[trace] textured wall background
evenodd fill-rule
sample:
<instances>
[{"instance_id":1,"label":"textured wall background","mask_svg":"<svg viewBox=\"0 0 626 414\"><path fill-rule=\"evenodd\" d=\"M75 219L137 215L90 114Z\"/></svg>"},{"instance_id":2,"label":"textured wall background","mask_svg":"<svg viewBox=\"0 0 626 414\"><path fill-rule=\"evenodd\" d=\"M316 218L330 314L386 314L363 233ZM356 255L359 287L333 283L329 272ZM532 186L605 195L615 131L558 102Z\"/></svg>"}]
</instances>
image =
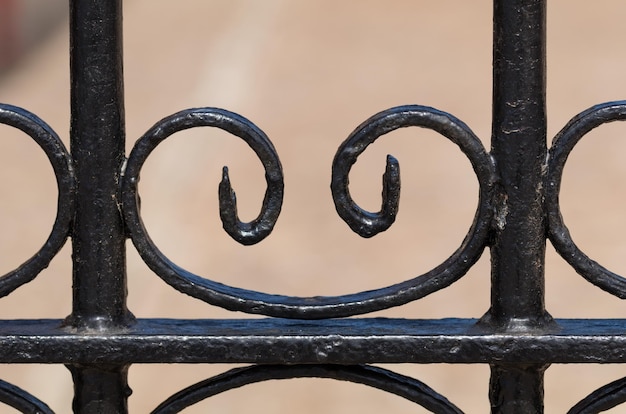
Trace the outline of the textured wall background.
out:
<instances>
[{"instance_id":1,"label":"textured wall background","mask_svg":"<svg viewBox=\"0 0 626 414\"><path fill-rule=\"evenodd\" d=\"M329 189L331 164L336 148L358 124L376 112L392 106L415 103L437 107L462 119L489 146L491 107L491 1L389 1L188 0L184 2L132 0L125 5L125 62L128 147L158 119L186 107L215 106L238 112L259 125L273 141L284 165L286 192L283 211L273 234L260 245L246 248L236 245L221 229L217 208L217 189L222 165L229 165L243 219L256 217L265 186L261 166L243 142L213 130L186 131L167 141L147 162L140 186L144 218L153 239L170 258L187 269L228 284L275 293L299 295L332 295L374 288L413 277L439 264L459 245L472 220L477 199L477 184L468 161L446 140L423 130L396 131L371 147L357 164L351 181L354 196L365 208L378 209L385 154L394 154L401 162L403 186L399 218L390 231L367 241L353 234L335 213ZM548 110L550 139L573 115L598 102L626 98L626 51L622 46L626 3L616 0L597 3L554 0L548 4ZM617 272L623 272L625 218L623 214L626 141L620 139L624 126L608 125L584 138L566 166L561 201L564 217L577 243L593 258ZM50 167L32 142L7 127L0 126L0 193L0 273L10 270L30 256L41 245L54 220L56 191ZM238 413L247 410L267 412L420 412L410 403L365 387L322 380L296 380L253 385L206 401L188 412ZM62 25L0 79L0 100L32 110L51 125L68 144L69 114L68 30ZM549 246L547 262L547 307L554 317L624 317L625 305L579 278ZM70 250L67 245L41 277L0 301L0 318L62 318L70 313L71 287ZM129 244L129 306L137 317L246 317L211 307L174 291L147 270ZM489 307L489 252L460 282L421 301L379 313L383 316L415 318L480 317ZM470 414L488 412L488 366L403 366L390 368L421 379ZM146 413L171 394L192 383L230 368L223 366L136 366L131 367L131 412ZM597 387L625 375L624 366L551 366L546 375L546 412L563 412ZM11 366L2 368L2 377L34 393L59 413L68 412L71 396L70 372L59 366Z\"/></svg>"}]
</instances>

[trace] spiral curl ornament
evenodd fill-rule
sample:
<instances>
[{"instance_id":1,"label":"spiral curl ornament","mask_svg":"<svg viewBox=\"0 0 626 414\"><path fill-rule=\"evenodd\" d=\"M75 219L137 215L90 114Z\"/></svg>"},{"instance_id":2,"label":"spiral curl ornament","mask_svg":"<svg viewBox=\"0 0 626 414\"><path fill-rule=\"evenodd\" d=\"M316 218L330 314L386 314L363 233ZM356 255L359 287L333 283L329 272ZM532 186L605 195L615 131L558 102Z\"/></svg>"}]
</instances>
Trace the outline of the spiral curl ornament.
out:
<instances>
[{"instance_id":1,"label":"spiral curl ornament","mask_svg":"<svg viewBox=\"0 0 626 414\"><path fill-rule=\"evenodd\" d=\"M463 412L444 397L420 381L381 368L363 365L353 366L327 365L296 365L290 366L271 365L267 366L253 366L234 369L218 376L199 382L173 395L157 407L151 414L172 414L177 413L205 399L223 392L262 381L301 378L326 378L362 384L394 394L416 403L433 413L440 414L459 414Z\"/></svg>"},{"instance_id":2,"label":"spiral curl ornament","mask_svg":"<svg viewBox=\"0 0 626 414\"><path fill-rule=\"evenodd\" d=\"M0 297L6 296L22 285L33 280L42 270L46 268L65 243L69 235L74 208L75 180L71 158L60 138L43 120L27 110L7 104L0 104L0 123L20 130L32 138L45 153L52 166L55 176L58 190L57 209L56 217L51 232L42 247L30 258L15 269L0 277Z\"/></svg>"},{"instance_id":3,"label":"spiral curl ornament","mask_svg":"<svg viewBox=\"0 0 626 414\"><path fill-rule=\"evenodd\" d=\"M574 268L576 272L595 285L608 292L622 299L626 299L626 279L610 271L590 258L577 247L564 223L559 204L559 197L564 167L569 154L582 137L592 130L604 124L609 122L626 120L626 101L618 101L604 103L590 108L573 117L564 128L557 134L549 151L546 198L549 237L557 252Z\"/></svg>"},{"instance_id":4,"label":"spiral curl ornament","mask_svg":"<svg viewBox=\"0 0 626 414\"><path fill-rule=\"evenodd\" d=\"M349 190L349 174L352 167L367 147L383 135L400 128L417 126L434 130L452 141L468 156L481 183L485 183L487 187L491 186L494 180L493 166L480 141L469 128L461 121L449 114L430 107L412 105L392 108L374 115L355 129L339 148L333 160L331 189L336 209L339 215L353 231L363 237L368 238L386 230L394 223L399 208L400 188L400 168L397 159L391 155L387 156L385 172L383 176L382 205L380 212L374 213L364 210L354 202Z\"/></svg>"},{"instance_id":5,"label":"spiral curl ornament","mask_svg":"<svg viewBox=\"0 0 626 414\"><path fill-rule=\"evenodd\" d=\"M491 201L495 175L493 162L480 142L465 124L450 115L430 108L414 106L397 108L379 114L360 127L366 131L372 130L380 135L403 126L419 125L432 128L457 143L470 159L479 180L479 206L473 223L461 246L443 263L427 273L406 281L379 289L339 296L296 297L270 294L233 287L193 274L172 262L161 252L150 238L141 219L139 209L138 184L141 167L152 150L167 137L180 130L200 126L214 126L225 130L245 140L258 155L266 169L268 187L260 217L251 228L263 234L269 232L279 212L282 198L282 174L279 160L269 139L253 124L243 117L221 109L207 108L182 111L159 122L137 142L130 155L122 181L122 195L124 216L129 235L143 260L159 277L179 291L213 305L229 310L283 318L316 319L352 316L398 306L420 298L445 287L462 277L479 258L487 243L493 209ZM235 224L236 211L226 169L219 189L222 215L229 214L225 227ZM391 162L387 195L392 198L398 188L394 182L397 175ZM256 238L259 234L240 225L236 227L246 238L249 232Z\"/></svg>"},{"instance_id":6,"label":"spiral curl ornament","mask_svg":"<svg viewBox=\"0 0 626 414\"><path fill-rule=\"evenodd\" d=\"M142 136L131 151L124 174L123 187L126 222L130 230L133 241L139 240L138 235L145 232L139 213L138 185L140 171L146 159L155 148L168 137L177 132L196 127L216 127L241 138L252 148L261 161L265 170L267 187L260 214L252 221L248 223L241 222L238 218L236 196L231 185L227 167L223 168L222 180L219 185L219 199L220 215L225 231L238 242L245 245L258 243L270 234L280 213L283 197L283 177L281 165L273 145L262 131L248 120L232 112L215 108L199 108L181 111L161 120Z\"/></svg>"},{"instance_id":7,"label":"spiral curl ornament","mask_svg":"<svg viewBox=\"0 0 626 414\"><path fill-rule=\"evenodd\" d=\"M13 408L22 413L29 414L54 414L54 412L43 402L24 390L10 383L0 380L0 402L1 402Z\"/></svg>"}]
</instances>

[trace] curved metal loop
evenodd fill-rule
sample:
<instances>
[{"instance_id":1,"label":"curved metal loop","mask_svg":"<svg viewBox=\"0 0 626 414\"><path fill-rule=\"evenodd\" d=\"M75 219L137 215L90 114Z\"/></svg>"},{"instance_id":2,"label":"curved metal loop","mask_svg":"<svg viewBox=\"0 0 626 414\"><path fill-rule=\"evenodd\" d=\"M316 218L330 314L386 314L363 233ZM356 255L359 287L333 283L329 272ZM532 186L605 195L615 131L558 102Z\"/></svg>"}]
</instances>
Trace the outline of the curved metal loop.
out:
<instances>
[{"instance_id":1,"label":"curved metal loop","mask_svg":"<svg viewBox=\"0 0 626 414\"><path fill-rule=\"evenodd\" d=\"M64 145L56 133L43 121L35 115L24 109L10 105L0 104L0 123L19 129L33 139L45 153L51 164L55 175L58 190L57 213L51 232L46 241L36 254L14 270L0 277L0 297L6 296L22 285L34 279L41 271L47 267L52 259L63 246L69 234L73 215L73 201L75 189L75 180L71 158Z\"/></svg>"},{"instance_id":2,"label":"curved metal loop","mask_svg":"<svg viewBox=\"0 0 626 414\"><path fill-rule=\"evenodd\" d=\"M348 177L349 171L356 159L346 162L344 154L354 155L346 148L341 148L334 158L331 188L336 209L339 215L349 226L354 232L365 238L370 238L381 232L386 231L395 221L399 209L400 187L400 168L397 159L391 155L387 155L385 172L383 177L382 203L380 212L374 213L364 210L353 201L348 188L349 181Z\"/></svg>"},{"instance_id":3,"label":"curved metal loop","mask_svg":"<svg viewBox=\"0 0 626 414\"><path fill-rule=\"evenodd\" d=\"M0 402L12 407L20 412L27 414L55 414L46 404L29 393L18 387L2 380L0 380Z\"/></svg>"},{"instance_id":4,"label":"curved metal loop","mask_svg":"<svg viewBox=\"0 0 626 414\"><path fill-rule=\"evenodd\" d=\"M450 114L425 106L412 105L392 108L374 115L355 129L339 148L333 161L331 189L336 209L341 218L347 223L352 230L361 236L368 238L388 229L394 222L399 208L400 186L399 162L391 155L387 155L386 168L383 178L382 206L380 211L376 213L369 212L356 205L349 192L349 174L352 167L366 148L381 136L400 128L416 126L431 129L441 134L459 146L468 157L477 173L479 169L485 169L480 165L485 163L484 149L469 127Z\"/></svg>"},{"instance_id":5,"label":"curved metal loop","mask_svg":"<svg viewBox=\"0 0 626 414\"><path fill-rule=\"evenodd\" d=\"M594 414L608 410L626 402L626 377L610 383L596 390L579 402L569 410L567 414Z\"/></svg>"},{"instance_id":6,"label":"curved metal loop","mask_svg":"<svg viewBox=\"0 0 626 414\"><path fill-rule=\"evenodd\" d=\"M622 299L626 299L626 279L610 271L587 256L577 247L564 223L560 210L559 197L563 171L567 158L574 147L582 137L596 127L609 122L626 120L626 101L604 103L590 108L574 117L556 136L549 151L546 198L549 237L557 252L584 278L602 289Z\"/></svg>"},{"instance_id":7,"label":"curved metal loop","mask_svg":"<svg viewBox=\"0 0 626 414\"><path fill-rule=\"evenodd\" d=\"M392 109L373 118L380 121L365 124L380 125L376 131L386 128L390 131L401 126L420 125L434 129L456 142L470 159L479 181L479 206L471 228L460 246L447 260L427 273L406 281L378 289L340 296L295 297L269 294L233 287L201 277L185 270L169 260L156 246L149 236L140 217L137 187L140 169L148 155L161 141L176 131L201 125L217 126L237 135L247 137L253 134L260 137L258 130L245 119L227 111L214 109L200 109L184 111L163 120L150 130L135 146L129 158L123 180L122 194L124 217L130 237L145 263L162 279L176 289L191 296L224 309L284 318L313 319L344 317L372 312L408 303L448 286L463 276L479 258L487 244L493 213L492 192L496 176L493 162L476 136L460 121L450 115L430 108L413 106ZM277 157L269 154L273 149L269 142L262 145L254 141L255 149L273 176L268 173L268 181L280 187L280 195L272 196L269 183L265 203L267 216L275 217L278 213L282 196L282 177ZM222 203L229 203L230 187L226 172L221 183ZM392 180L393 171L387 175ZM230 203L235 203L231 195Z\"/></svg>"},{"instance_id":8,"label":"curved metal loop","mask_svg":"<svg viewBox=\"0 0 626 414\"><path fill-rule=\"evenodd\" d=\"M137 190L140 171L149 154L164 140L172 134L190 128L207 126L221 129L241 138L254 150L264 167L267 185L261 211L257 218L248 223L240 222L237 213L236 196L231 186L227 167L224 167L222 179L219 185L219 199L220 215L225 231L238 242L245 245L258 243L270 234L277 220L281 210L284 190L282 168L275 149L265 134L250 121L232 112L215 108L200 108L181 111L161 120L145 133L135 145L128 160L123 179L125 215L132 234L137 235L143 226L139 213Z\"/></svg>"},{"instance_id":9,"label":"curved metal loop","mask_svg":"<svg viewBox=\"0 0 626 414\"><path fill-rule=\"evenodd\" d=\"M425 384L415 379L376 367L368 366L312 365L295 365L291 366L273 365L266 366L253 366L234 369L225 373L195 384L173 395L154 410L151 414L174 414L207 398L226 391L262 381L298 378L327 378L363 384L397 395L416 403L435 414L459 414L463 412L444 397L436 392Z\"/></svg>"}]
</instances>

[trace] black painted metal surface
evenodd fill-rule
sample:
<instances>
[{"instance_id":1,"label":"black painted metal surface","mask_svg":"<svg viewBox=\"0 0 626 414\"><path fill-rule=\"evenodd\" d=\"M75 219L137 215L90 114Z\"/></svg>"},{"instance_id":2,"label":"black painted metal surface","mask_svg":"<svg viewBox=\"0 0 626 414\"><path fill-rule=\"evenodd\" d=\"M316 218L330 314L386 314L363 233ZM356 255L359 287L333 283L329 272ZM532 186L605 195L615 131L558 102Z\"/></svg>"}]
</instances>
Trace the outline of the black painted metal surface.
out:
<instances>
[{"instance_id":1,"label":"black painted metal surface","mask_svg":"<svg viewBox=\"0 0 626 414\"><path fill-rule=\"evenodd\" d=\"M587 132L607 122L626 119L626 102L602 103L574 117L547 148L545 94L545 0L494 0L494 16L492 148L490 154L467 125L450 114L422 105L399 106L380 112L362 123L339 147L332 165L331 191L338 214L357 234L368 238L391 227L400 208L400 165L392 155L387 157L380 212L367 212L353 202L349 189L349 172L359 157L377 138L401 127L430 128L457 145L469 159L479 182L479 202L474 221L462 244L448 259L423 275L380 289L334 297L287 297L231 287L187 271L167 258L151 239L142 221L139 203L139 182L142 165L159 144L180 130L199 127L217 127L247 142L264 165L267 187L260 214L250 223L241 222L226 166L219 187L220 214L225 231L241 244L255 244L271 233L283 203L283 174L279 157L269 138L247 118L220 108L185 109L158 122L137 141L126 160L124 127L121 1L73 0L70 7L72 112L70 153L46 123L26 110L1 103L0 123L20 129L41 147L53 166L59 193L57 219L45 245L24 264L0 278L0 295L5 296L36 277L71 236L73 251L73 309L65 320L0 320L0 363L64 363L72 373L75 389L73 408L75 413L126 413L129 390L127 372L132 363L253 363L191 386L166 399L153 412L171 414L213 395L259 381L305 377L330 378L364 384L401 396L437 413L461 413L461 409L418 380L369 365L375 363L481 363L491 365L490 398L493 413L543 413L543 374L551 363L626 363L626 320L553 320L546 311L544 300L544 258L547 238L580 275L620 299L626 297L625 279L591 260L574 244L560 214L559 195L562 172L570 151ZM125 244L127 237L154 273L178 291L225 309L263 315L268 318L204 320L135 319L126 306ZM481 319L416 320L372 318L344 318L402 305L447 287L464 276L488 246L492 262L492 305ZM570 413L595 413L626 402L626 378L600 388L572 408ZM25 413L48 413L52 410L26 391L0 381L0 401Z\"/></svg>"}]
</instances>

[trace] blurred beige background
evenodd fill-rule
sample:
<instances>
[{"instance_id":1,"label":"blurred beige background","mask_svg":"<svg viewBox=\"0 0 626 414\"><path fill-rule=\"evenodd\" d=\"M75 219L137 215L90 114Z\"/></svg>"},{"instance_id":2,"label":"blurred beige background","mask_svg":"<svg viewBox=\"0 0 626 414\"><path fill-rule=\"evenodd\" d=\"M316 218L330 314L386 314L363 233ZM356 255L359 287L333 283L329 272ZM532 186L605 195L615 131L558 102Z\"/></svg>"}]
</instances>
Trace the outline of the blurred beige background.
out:
<instances>
[{"instance_id":1,"label":"blurred beige background","mask_svg":"<svg viewBox=\"0 0 626 414\"><path fill-rule=\"evenodd\" d=\"M416 276L439 264L459 245L472 220L477 200L477 184L468 161L445 139L427 131L414 129L393 132L372 146L358 162L351 178L353 196L363 207L378 210L385 154L390 153L400 160L403 184L399 218L391 230L370 240L359 239L335 214L329 188L331 163L336 148L359 123L380 110L403 104L423 104L447 111L464 120L489 147L491 107L491 1L391 1L185 0L127 0L125 7L125 70L128 149L157 120L180 109L202 106L222 107L245 115L265 131L273 141L283 163L286 191L283 211L273 234L257 247L239 247L221 229L217 207L217 186L222 165L229 165L243 220L257 215L265 187L261 165L242 141L208 129L179 133L157 149L143 169L141 187L143 216L151 236L172 260L191 271L231 285L275 293L299 295L335 295L380 287ZM597 2L551 0L548 9L548 109L550 138L575 114L596 103L626 98L626 51L623 46L626 3L616 0ZM583 251L613 270L624 274L626 220L623 213L626 141L620 139L625 127L614 123L589 134L573 153L566 168L561 201L566 222ZM45 240L55 214L55 183L45 157L28 138L0 125L0 193L0 274L11 270L33 254ZM248 410L267 413L422 412L419 407L388 394L357 385L323 380L296 380L257 384L210 399L185 412L239 413ZM68 30L64 22L0 78L0 101L24 107L48 122L68 145L69 111ZM246 317L209 306L170 289L144 265L128 243L129 306L137 317L207 318ZM0 301L1 318L63 318L71 312L71 265L69 244L37 279ZM548 310L556 317L624 317L625 304L580 279L549 246L546 273ZM414 303L378 314L406 318L480 317L489 307L489 252L464 278L449 288ZM421 379L468 413L488 413L488 366L395 365L389 368ZM131 367L131 413L146 413L177 390L229 368L225 366L139 365ZM546 413L561 413L599 386L626 375L623 366L551 366L546 375ZM3 366L1 377L32 392L59 413L70 412L72 384L68 370L58 366Z\"/></svg>"}]
</instances>

